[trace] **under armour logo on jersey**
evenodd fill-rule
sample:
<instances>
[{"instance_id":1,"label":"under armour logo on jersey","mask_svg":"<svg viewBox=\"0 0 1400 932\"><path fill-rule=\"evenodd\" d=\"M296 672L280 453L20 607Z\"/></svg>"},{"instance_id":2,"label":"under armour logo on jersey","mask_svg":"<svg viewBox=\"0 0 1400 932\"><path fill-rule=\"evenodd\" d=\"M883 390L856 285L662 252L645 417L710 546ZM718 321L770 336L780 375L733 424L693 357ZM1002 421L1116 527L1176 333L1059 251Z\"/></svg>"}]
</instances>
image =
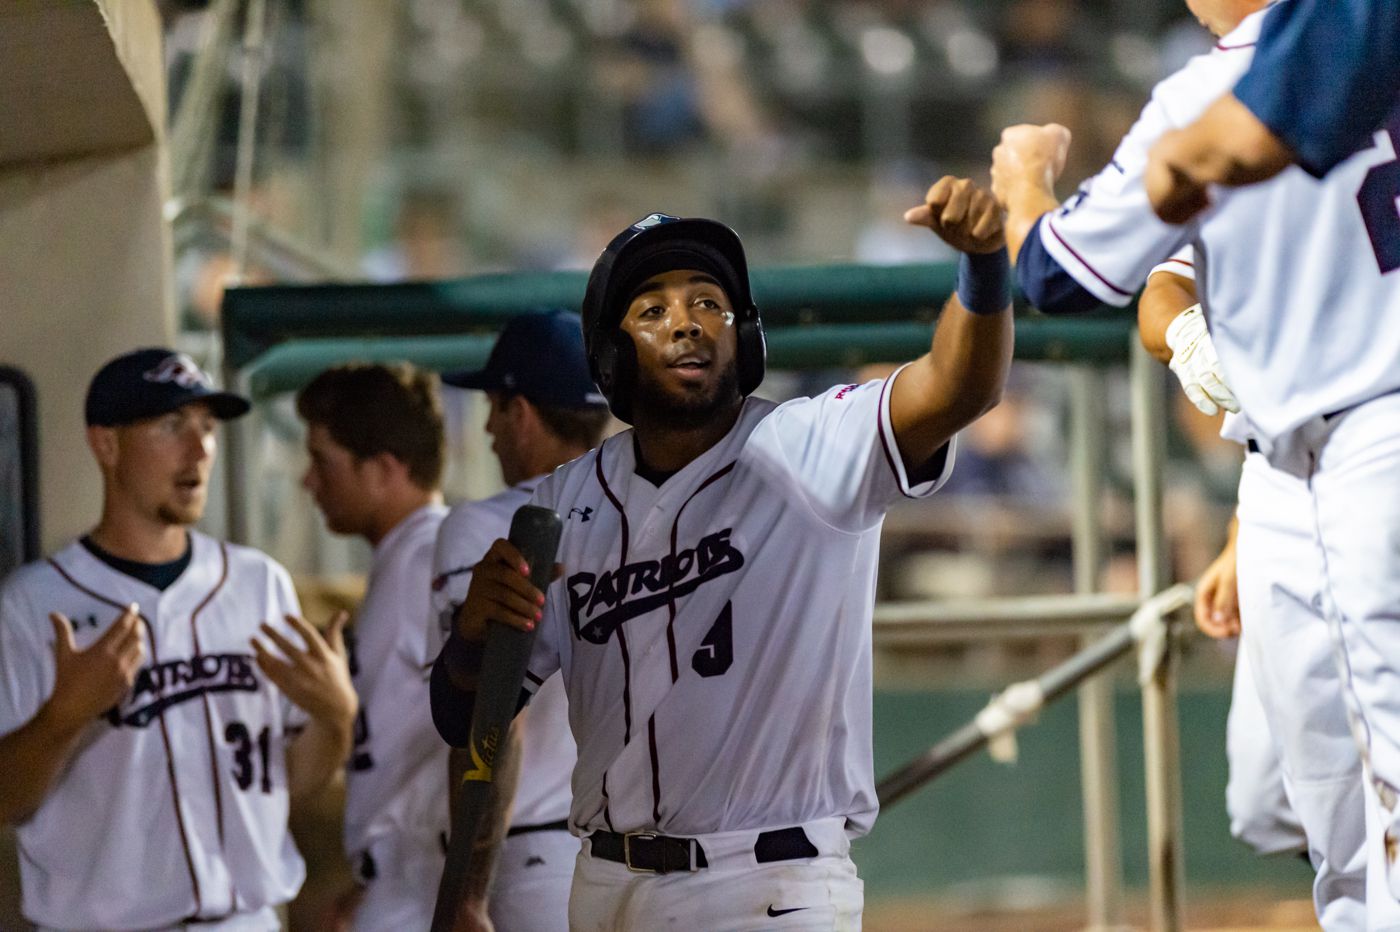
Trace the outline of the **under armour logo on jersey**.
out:
<instances>
[{"instance_id":1,"label":"under armour logo on jersey","mask_svg":"<svg viewBox=\"0 0 1400 932\"><path fill-rule=\"evenodd\" d=\"M211 387L211 380L187 354L177 353L167 357L159 365L143 374L143 378L147 381L158 383L173 383L187 389L198 386Z\"/></svg>"},{"instance_id":2,"label":"under armour logo on jersey","mask_svg":"<svg viewBox=\"0 0 1400 932\"><path fill-rule=\"evenodd\" d=\"M579 515L581 522L588 522L594 510L590 507L575 507L570 510L569 517L571 520L575 514Z\"/></svg>"},{"instance_id":3,"label":"under armour logo on jersey","mask_svg":"<svg viewBox=\"0 0 1400 932\"><path fill-rule=\"evenodd\" d=\"M236 691L256 692L260 687L252 654L202 654L192 658L172 660L144 667L137 673L128 701L106 713L112 726L146 727L166 709L209 693Z\"/></svg>"},{"instance_id":4,"label":"under armour logo on jersey","mask_svg":"<svg viewBox=\"0 0 1400 932\"><path fill-rule=\"evenodd\" d=\"M687 596L706 583L741 569L745 561L743 554L730 543L731 527L703 537L695 547L664 556L661 560L647 560L625 564L615 571L601 573L578 572L567 580L572 625L577 636L596 644L606 644L615 630L626 621L646 614L668 603Z\"/></svg>"}]
</instances>

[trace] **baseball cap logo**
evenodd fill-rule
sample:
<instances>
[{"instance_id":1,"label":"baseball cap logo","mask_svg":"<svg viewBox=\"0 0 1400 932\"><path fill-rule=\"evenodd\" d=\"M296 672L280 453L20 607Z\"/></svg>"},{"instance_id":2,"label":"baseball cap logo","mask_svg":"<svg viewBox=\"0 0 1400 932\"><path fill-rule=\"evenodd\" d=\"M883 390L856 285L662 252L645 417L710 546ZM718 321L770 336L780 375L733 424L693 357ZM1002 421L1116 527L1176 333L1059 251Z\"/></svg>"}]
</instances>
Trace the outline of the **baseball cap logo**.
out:
<instances>
[{"instance_id":1,"label":"baseball cap logo","mask_svg":"<svg viewBox=\"0 0 1400 932\"><path fill-rule=\"evenodd\" d=\"M632 225L635 230L642 231L661 224L665 222L677 219L677 218L661 213L653 213Z\"/></svg>"},{"instance_id":2,"label":"baseball cap logo","mask_svg":"<svg viewBox=\"0 0 1400 932\"><path fill-rule=\"evenodd\" d=\"M142 374L146 381L157 383L172 383L186 389L192 389L198 386L211 387L211 382L209 378L187 354L177 353L169 356L154 368Z\"/></svg>"}]
</instances>

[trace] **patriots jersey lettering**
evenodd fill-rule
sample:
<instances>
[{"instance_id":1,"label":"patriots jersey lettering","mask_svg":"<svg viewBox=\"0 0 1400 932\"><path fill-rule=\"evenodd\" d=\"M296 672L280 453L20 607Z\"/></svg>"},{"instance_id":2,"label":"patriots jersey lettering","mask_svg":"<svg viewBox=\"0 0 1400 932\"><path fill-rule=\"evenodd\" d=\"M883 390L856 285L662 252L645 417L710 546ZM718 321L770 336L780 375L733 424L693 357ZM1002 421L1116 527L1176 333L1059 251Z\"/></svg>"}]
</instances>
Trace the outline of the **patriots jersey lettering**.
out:
<instances>
[{"instance_id":1,"label":"patriots jersey lettering","mask_svg":"<svg viewBox=\"0 0 1400 932\"><path fill-rule=\"evenodd\" d=\"M568 577L570 617L576 635L596 644L605 644L619 625L690 594L706 583L741 569L745 563L743 553L730 544L731 527L702 537L697 546L657 559L628 563L615 571L601 573L580 572Z\"/></svg>"},{"instance_id":2,"label":"patriots jersey lettering","mask_svg":"<svg viewBox=\"0 0 1400 932\"><path fill-rule=\"evenodd\" d=\"M254 657L250 654L230 653L201 655L192 658L173 660L147 666L138 671L128 699L108 713L108 720L113 726L146 727L165 709L207 694L232 691L257 692L260 687Z\"/></svg>"}]
</instances>

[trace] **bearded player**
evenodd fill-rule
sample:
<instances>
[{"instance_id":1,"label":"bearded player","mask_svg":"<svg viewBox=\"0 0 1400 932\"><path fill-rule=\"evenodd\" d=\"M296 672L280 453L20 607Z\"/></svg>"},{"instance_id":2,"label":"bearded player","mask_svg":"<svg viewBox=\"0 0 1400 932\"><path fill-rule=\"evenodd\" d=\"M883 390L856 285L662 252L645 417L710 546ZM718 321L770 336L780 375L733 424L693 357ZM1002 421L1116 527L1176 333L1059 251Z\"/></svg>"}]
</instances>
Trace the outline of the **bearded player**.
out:
<instances>
[{"instance_id":1,"label":"bearded player","mask_svg":"<svg viewBox=\"0 0 1400 932\"><path fill-rule=\"evenodd\" d=\"M958 292L945 306L929 352L887 378L777 405L749 396L764 376L763 339L741 244L733 232L715 221L652 215L621 232L594 265L583 307L584 333L593 375L616 416L634 426L545 479L532 500L564 516L562 579L543 593L530 587L519 551L498 540L477 567L456 627L433 672L434 717L449 743L465 746L486 621L539 629L526 690L561 672L578 749L569 828L583 839L570 900L570 927L579 930L648 929L859 928L864 895L849 853L850 840L869 831L877 810L871 748L871 626L879 533L886 510L899 499L932 494L952 469L954 434L998 402L1013 351L1009 275L999 210L988 193L952 177L940 180L905 220L928 226L963 253Z\"/></svg>"}]
</instances>

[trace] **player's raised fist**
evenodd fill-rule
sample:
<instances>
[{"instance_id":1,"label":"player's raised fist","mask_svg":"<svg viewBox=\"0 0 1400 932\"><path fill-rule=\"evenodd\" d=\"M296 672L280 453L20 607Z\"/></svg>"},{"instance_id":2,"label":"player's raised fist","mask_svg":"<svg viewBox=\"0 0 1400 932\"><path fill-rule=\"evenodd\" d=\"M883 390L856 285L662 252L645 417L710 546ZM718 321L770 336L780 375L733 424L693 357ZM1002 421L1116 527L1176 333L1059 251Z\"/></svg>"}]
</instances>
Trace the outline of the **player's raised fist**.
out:
<instances>
[{"instance_id":1,"label":"player's raised fist","mask_svg":"<svg viewBox=\"0 0 1400 932\"><path fill-rule=\"evenodd\" d=\"M119 702L130 687L145 656L138 606L129 605L98 639L85 650L77 650L70 620L60 613L51 613L49 617L54 630L55 683L53 692L45 708L51 718L66 728L80 728Z\"/></svg>"},{"instance_id":2,"label":"player's raised fist","mask_svg":"<svg viewBox=\"0 0 1400 932\"><path fill-rule=\"evenodd\" d=\"M991 193L977 185L969 179L944 176L928 190L924 204L906 211L903 219L910 224L928 227L953 248L965 253L991 253L1005 246L1003 210Z\"/></svg>"},{"instance_id":3,"label":"player's raised fist","mask_svg":"<svg viewBox=\"0 0 1400 932\"><path fill-rule=\"evenodd\" d=\"M1030 188L1043 192L1053 191L1054 184L1063 171L1071 139L1071 133L1066 127L1054 123L1043 125L1021 124L1008 127L1002 131L999 144L994 148L991 171L993 192L1003 205L1009 205L1019 189Z\"/></svg>"},{"instance_id":4,"label":"player's raised fist","mask_svg":"<svg viewBox=\"0 0 1400 932\"><path fill-rule=\"evenodd\" d=\"M487 621L496 621L523 630L533 630L535 623L541 619L545 595L534 587L529 578L530 568L520 551L506 539L498 539L474 568L469 589L457 617L457 634L465 640L479 642L485 639Z\"/></svg>"}]
</instances>

